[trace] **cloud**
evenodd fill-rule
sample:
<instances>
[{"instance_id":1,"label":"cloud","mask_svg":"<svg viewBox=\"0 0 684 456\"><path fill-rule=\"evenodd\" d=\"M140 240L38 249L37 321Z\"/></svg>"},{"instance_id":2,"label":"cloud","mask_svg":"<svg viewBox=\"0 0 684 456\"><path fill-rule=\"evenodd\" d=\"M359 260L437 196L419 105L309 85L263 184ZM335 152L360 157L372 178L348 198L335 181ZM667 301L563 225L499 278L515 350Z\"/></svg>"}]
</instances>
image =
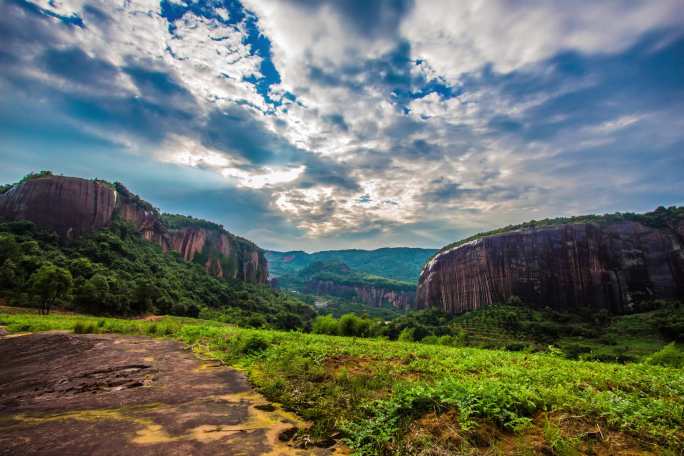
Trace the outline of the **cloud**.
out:
<instances>
[{"instance_id":1,"label":"cloud","mask_svg":"<svg viewBox=\"0 0 684 456\"><path fill-rule=\"evenodd\" d=\"M660 204L681 203L684 117L684 34L684 15L676 0L553 4L536 1L334 1L330 0L160 1L9 0L0 4L0 84L3 158L38 167L61 163L58 154L42 150L52 143L78 151L67 168L82 175L128 173L114 162L140 162L131 178L151 199L167 208L217 220L267 246L302 248L396 245L438 246L475 231L546 216L617 210L644 210ZM98 160L87 158L87 148L97 149Z\"/></svg>"}]
</instances>

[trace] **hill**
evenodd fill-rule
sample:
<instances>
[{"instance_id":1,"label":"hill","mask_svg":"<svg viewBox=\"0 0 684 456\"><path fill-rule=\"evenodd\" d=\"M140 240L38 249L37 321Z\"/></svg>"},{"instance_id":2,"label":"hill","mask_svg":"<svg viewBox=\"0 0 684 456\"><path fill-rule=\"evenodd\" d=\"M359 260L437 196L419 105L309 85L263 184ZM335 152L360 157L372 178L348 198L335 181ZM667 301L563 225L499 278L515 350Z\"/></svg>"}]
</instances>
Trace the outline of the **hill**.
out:
<instances>
[{"instance_id":1,"label":"hill","mask_svg":"<svg viewBox=\"0 0 684 456\"><path fill-rule=\"evenodd\" d=\"M273 281L279 288L296 291L301 293L341 298L349 302L355 302L362 303L373 308L381 308L387 306L397 309L406 310L415 306L415 283L390 279L352 270L348 265L338 260L314 261L296 273L286 273Z\"/></svg>"},{"instance_id":2,"label":"hill","mask_svg":"<svg viewBox=\"0 0 684 456\"><path fill-rule=\"evenodd\" d=\"M0 239L0 297L16 306L42 306L46 310L53 306L104 315L137 315L147 313L199 316L250 326L295 329L308 327L315 313L313 307L286 293L275 291L265 285L266 263L261 250L251 242L228 233L221 225L180 215L162 215L150 204L128 192L124 185L42 174L28 176L19 183L2 187L0 198Z\"/></svg>"},{"instance_id":3,"label":"hill","mask_svg":"<svg viewBox=\"0 0 684 456\"><path fill-rule=\"evenodd\" d=\"M236 279L252 282L266 283L268 275L267 263L261 249L253 243L230 233L218 224L181 215L163 215L150 203L129 191L122 183L83 179L75 177L56 176L47 170L40 173L27 175L18 183L1 187L0 196L0 221L30 220L39 226L52 230L64 241L76 240L82 236L110 226L117 220L123 220L131 224L146 241L156 244L165 252L172 251L178 252L186 261L192 261L202 265L207 272L219 278Z\"/></svg>"},{"instance_id":4,"label":"hill","mask_svg":"<svg viewBox=\"0 0 684 456\"><path fill-rule=\"evenodd\" d=\"M352 270L401 281L416 282L425 261L438 251L434 249L408 248L382 248L374 250L362 250L358 249L321 251L310 254L302 251L279 252L275 251L266 251L266 258L268 258L271 275L277 277L289 273L295 273L314 262L340 261L348 265Z\"/></svg>"},{"instance_id":5,"label":"hill","mask_svg":"<svg viewBox=\"0 0 684 456\"><path fill-rule=\"evenodd\" d=\"M422 308L437 308L449 313L462 313L505 301L515 295L536 308L550 307L560 311L578 311L586 307L595 312L627 313L637 311L656 298L684 298L684 207L661 208L646 214L615 214L552 219L503 228L469 238L447 246L430 259L422 271L418 287L418 306Z\"/></svg>"}]
</instances>

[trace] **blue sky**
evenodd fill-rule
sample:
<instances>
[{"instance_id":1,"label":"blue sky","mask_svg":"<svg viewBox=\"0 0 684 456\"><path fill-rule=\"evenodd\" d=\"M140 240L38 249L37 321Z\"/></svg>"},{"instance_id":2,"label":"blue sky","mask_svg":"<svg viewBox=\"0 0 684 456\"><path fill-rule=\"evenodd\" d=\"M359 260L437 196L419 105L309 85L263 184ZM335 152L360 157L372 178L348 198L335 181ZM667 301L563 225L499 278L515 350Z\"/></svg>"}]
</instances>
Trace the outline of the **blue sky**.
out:
<instances>
[{"instance_id":1,"label":"blue sky","mask_svg":"<svg viewBox=\"0 0 684 456\"><path fill-rule=\"evenodd\" d=\"M374 248L384 246L440 246L481 230L543 217L619 211L647 211L659 205L684 205L684 11L680 0L587 2L402 0L162 0L4 0L0 6L0 182L13 182L32 170L49 169L62 174L118 180L165 211L185 213L215 221L269 249Z\"/></svg>"}]
</instances>

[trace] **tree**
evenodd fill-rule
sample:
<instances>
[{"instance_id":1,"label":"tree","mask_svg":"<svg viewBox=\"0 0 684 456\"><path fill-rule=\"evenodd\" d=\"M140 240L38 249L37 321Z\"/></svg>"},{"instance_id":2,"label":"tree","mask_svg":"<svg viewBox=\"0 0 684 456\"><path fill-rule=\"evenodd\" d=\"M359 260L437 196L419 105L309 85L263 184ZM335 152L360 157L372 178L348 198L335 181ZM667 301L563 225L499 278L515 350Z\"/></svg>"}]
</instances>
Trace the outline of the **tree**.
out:
<instances>
[{"instance_id":1,"label":"tree","mask_svg":"<svg viewBox=\"0 0 684 456\"><path fill-rule=\"evenodd\" d=\"M41 298L41 314L48 314L57 299L65 298L71 289L73 284L73 280L70 272L66 269L58 267L51 263L45 263L39 270L32 274L30 281L32 294Z\"/></svg>"}]
</instances>

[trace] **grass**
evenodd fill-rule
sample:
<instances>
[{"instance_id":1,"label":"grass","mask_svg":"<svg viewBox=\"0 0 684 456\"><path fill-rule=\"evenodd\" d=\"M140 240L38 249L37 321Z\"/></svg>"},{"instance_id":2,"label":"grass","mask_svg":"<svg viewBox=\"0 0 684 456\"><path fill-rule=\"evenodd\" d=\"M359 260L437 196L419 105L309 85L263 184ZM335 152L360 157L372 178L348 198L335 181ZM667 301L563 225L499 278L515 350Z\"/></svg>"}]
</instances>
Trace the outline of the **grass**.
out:
<instances>
[{"instance_id":1,"label":"grass","mask_svg":"<svg viewBox=\"0 0 684 456\"><path fill-rule=\"evenodd\" d=\"M502 454L534 452L543 447L553 454L581 454L588 444L603 445L612 454L618 441L631 450L678 454L684 451L684 370L647 363L618 364L566 359L552 354L514 352L368 339L359 339L289 332L245 329L205 321L166 317L153 321L101 318L73 315L0 314L0 324L13 331L73 330L77 332L118 333L171 337L191 345L196 350L244 370L259 391L314 423L308 433L313 441L324 440L339 431L358 454L439 454L440 445L455 445L459 452L478 454L496 450ZM454 430L450 441L437 435L446 429ZM600 435L590 429L600 429Z\"/></svg>"}]
</instances>

